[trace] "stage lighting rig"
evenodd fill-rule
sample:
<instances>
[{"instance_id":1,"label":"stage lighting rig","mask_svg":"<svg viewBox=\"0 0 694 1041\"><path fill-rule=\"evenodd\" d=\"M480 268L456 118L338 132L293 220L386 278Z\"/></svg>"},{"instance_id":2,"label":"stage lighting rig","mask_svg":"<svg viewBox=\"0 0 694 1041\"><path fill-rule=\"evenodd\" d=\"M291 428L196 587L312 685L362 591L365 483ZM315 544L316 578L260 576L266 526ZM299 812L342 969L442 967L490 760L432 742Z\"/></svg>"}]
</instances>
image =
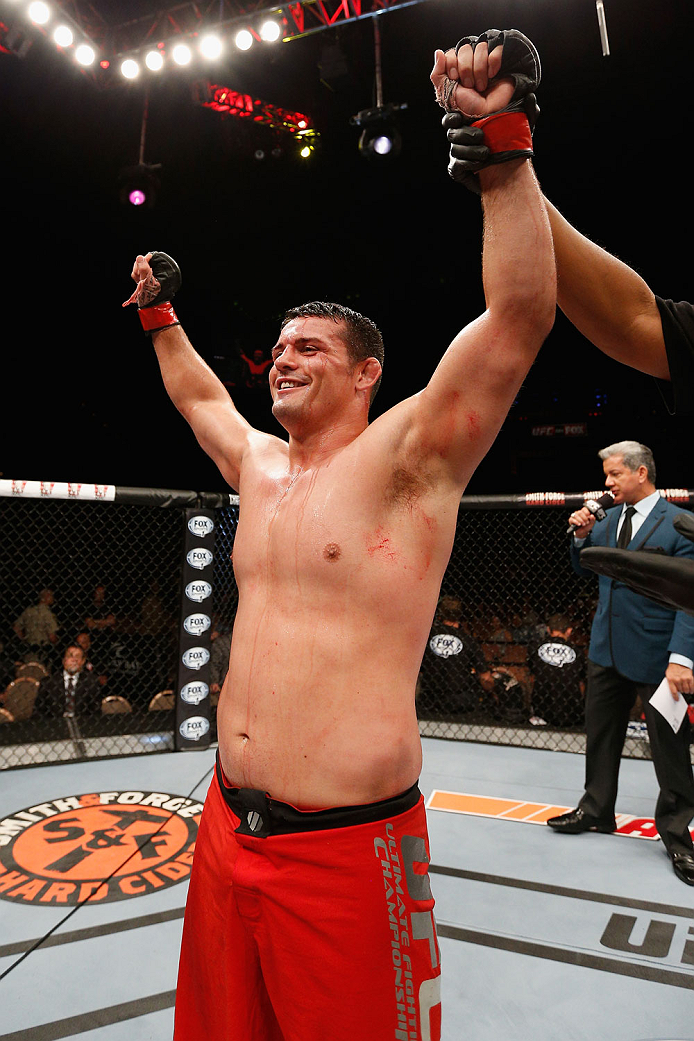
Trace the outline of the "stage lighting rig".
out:
<instances>
[{"instance_id":1,"label":"stage lighting rig","mask_svg":"<svg viewBox=\"0 0 694 1041\"><path fill-rule=\"evenodd\" d=\"M119 177L119 192L121 204L126 207L150 209L155 205L158 191L161 185L160 172L163 164L156 164L146 163L144 157L149 105L149 93L145 97L141 129L138 162L121 170Z\"/></svg>"},{"instance_id":2,"label":"stage lighting rig","mask_svg":"<svg viewBox=\"0 0 694 1041\"><path fill-rule=\"evenodd\" d=\"M0 21L0 53L9 54L21 59L25 57L32 45L33 41L32 37L24 30L15 24L7 24Z\"/></svg>"},{"instance_id":3,"label":"stage lighting rig","mask_svg":"<svg viewBox=\"0 0 694 1041\"><path fill-rule=\"evenodd\" d=\"M143 207L148 210L153 207L156 201L157 193L161 185L160 172L162 168L161 164L140 163L124 168L120 174L120 202L125 206Z\"/></svg>"},{"instance_id":4,"label":"stage lighting rig","mask_svg":"<svg viewBox=\"0 0 694 1041\"><path fill-rule=\"evenodd\" d=\"M314 155L320 142L320 135L308 115L279 107L245 93L238 92L229 87L204 81L196 81L193 85L193 98L195 102L218 113L223 117L230 117L247 122L247 124L266 134L268 129L272 131L275 142L294 140L293 151L301 158L309 158ZM267 150L261 142L255 149L255 159L265 158Z\"/></svg>"},{"instance_id":5,"label":"stage lighting rig","mask_svg":"<svg viewBox=\"0 0 694 1041\"><path fill-rule=\"evenodd\" d=\"M363 128L358 145L360 153L364 158L382 160L389 158L395 158L400 152L402 145L402 139L393 117L399 112L406 109L408 104L395 104L391 103L363 110L351 117L350 124Z\"/></svg>"},{"instance_id":6,"label":"stage lighting rig","mask_svg":"<svg viewBox=\"0 0 694 1041\"><path fill-rule=\"evenodd\" d=\"M362 110L350 119L350 124L363 128L358 145L360 153L365 159L383 160L392 159L399 155L402 145L402 140L394 118L398 112L407 109L407 103L383 103L383 95L381 61L381 43L379 21L377 17L373 19L374 35L375 69L376 106Z\"/></svg>"}]
</instances>

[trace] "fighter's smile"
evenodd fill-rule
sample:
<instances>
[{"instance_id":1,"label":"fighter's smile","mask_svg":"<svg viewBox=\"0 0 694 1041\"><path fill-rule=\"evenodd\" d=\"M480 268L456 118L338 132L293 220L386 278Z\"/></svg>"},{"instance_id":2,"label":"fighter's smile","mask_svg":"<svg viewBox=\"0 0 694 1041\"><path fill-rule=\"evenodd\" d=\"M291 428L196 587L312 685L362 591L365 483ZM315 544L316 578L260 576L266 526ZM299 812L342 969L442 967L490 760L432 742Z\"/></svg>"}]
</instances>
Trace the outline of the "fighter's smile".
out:
<instances>
[{"instance_id":1,"label":"fighter's smile","mask_svg":"<svg viewBox=\"0 0 694 1041\"><path fill-rule=\"evenodd\" d=\"M276 390L278 394L298 389L307 385L304 381L283 377L277 379L276 384Z\"/></svg>"}]
</instances>

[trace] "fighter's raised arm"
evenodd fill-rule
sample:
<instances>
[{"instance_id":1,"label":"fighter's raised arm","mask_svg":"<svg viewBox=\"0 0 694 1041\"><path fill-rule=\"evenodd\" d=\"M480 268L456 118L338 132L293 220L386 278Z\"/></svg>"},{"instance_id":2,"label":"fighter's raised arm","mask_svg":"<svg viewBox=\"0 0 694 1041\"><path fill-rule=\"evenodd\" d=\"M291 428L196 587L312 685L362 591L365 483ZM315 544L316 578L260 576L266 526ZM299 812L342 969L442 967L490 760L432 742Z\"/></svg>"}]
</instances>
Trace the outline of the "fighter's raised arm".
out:
<instances>
[{"instance_id":1,"label":"fighter's raised arm","mask_svg":"<svg viewBox=\"0 0 694 1041\"><path fill-rule=\"evenodd\" d=\"M560 308L581 333L604 353L622 363L662 379L671 379L671 374L662 319L655 294L636 271L574 228L552 203L545 199L553 237L557 271L557 301ZM452 178L475 190L479 190L476 174L489 157L490 152L481 130L465 124L460 114L450 108L443 122L451 146L449 172ZM472 93L471 88L484 89L492 76L492 68L499 68L505 48L503 43L489 54L489 73L487 69L486 53L480 45L472 55L469 48L447 51L445 58L447 82L456 85L456 102Z\"/></svg>"},{"instance_id":2,"label":"fighter's raised arm","mask_svg":"<svg viewBox=\"0 0 694 1041\"><path fill-rule=\"evenodd\" d=\"M180 270L173 259L160 251L136 256L131 276L137 284L136 290L124 304L137 303L143 329L151 336L166 390L174 405L190 425L201 447L214 461L225 479L233 488L238 489L240 465L251 434L256 433L250 425L237 411L225 387L189 341L172 307L171 300L181 284Z\"/></svg>"},{"instance_id":3,"label":"fighter's raised arm","mask_svg":"<svg viewBox=\"0 0 694 1041\"><path fill-rule=\"evenodd\" d=\"M640 275L625 263L586 237L569 223L553 204L545 199L553 235L558 275L558 304L566 316L585 337L607 355L622 363L659 378L671 379L661 317L654 293Z\"/></svg>"},{"instance_id":4,"label":"fighter's raised arm","mask_svg":"<svg viewBox=\"0 0 694 1041\"><path fill-rule=\"evenodd\" d=\"M413 399L407 441L412 449L422 444L433 458L441 459L451 482L461 491L496 436L521 385L553 323L556 300L555 268L550 228L539 188L531 165L532 141L528 119L524 110L525 98L539 80L539 60L532 44L518 32L513 37L513 46L503 50L509 60L499 61L500 48L493 48L494 30L479 37L466 37L458 50L481 55L476 82L481 85L480 91L446 77L447 56L437 50L431 78L442 107L461 106L466 120L481 127L491 149L489 161L479 172L484 217L483 276L486 311L455 337L423 392ZM461 213L451 216L452 229L457 229L464 218L465 199L461 199Z\"/></svg>"}]
</instances>

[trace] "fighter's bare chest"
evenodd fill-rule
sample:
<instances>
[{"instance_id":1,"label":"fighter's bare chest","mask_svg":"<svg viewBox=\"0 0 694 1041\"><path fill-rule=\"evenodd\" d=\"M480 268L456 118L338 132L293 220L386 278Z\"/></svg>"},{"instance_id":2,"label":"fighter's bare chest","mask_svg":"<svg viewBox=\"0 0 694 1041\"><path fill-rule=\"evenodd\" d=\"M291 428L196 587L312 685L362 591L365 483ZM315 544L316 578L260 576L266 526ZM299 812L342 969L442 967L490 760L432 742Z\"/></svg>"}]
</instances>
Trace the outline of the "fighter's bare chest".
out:
<instances>
[{"instance_id":1,"label":"fighter's bare chest","mask_svg":"<svg viewBox=\"0 0 694 1041\"><path fill-rule=\"evenodd\" d=\"M369 570L408 568L430 547L433 531L419 516L420 510L394 506L381 487L366 479L336 472L332 474L301 474L295 479L258 479L241 496L241 509L233 556L237 581L263 573L269 577L305 580L310 579L331 581L365 567Z\"/></svg>"},{"instance_id":2,"label":"fighter's bare chest","mask_svg":"<svg viewBox=\"0 0 694 1041\"><path fill-rule=\"evenodd\" d=\"M382 513L362 490L362 494L346 494L345 490L309 477L304 481L262 482L243 497L233 554L234 566L238 577L249 572L268 569L277 575L287 572L307 574L315 570L319 575L325 568L335 575L347 567L352 568L367 556L371 536L378 528Z\"/></svg>"}]
</instances>

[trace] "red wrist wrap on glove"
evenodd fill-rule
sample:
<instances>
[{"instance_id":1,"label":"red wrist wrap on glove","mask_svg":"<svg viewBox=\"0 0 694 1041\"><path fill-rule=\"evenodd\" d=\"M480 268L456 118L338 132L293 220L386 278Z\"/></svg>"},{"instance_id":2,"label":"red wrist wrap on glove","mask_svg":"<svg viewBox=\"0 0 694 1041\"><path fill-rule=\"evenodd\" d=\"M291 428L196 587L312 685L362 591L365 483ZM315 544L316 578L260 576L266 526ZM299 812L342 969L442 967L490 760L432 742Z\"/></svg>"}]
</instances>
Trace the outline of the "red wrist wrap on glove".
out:
<instances>
[{"instance_id":1,"label":"red wrist wrap on glove","mask_svg":"<svg viewBox=\"0 0 694 1041\"><path fill-rule=\"evenodd\" d=\"M171 326L180 325L171 303L166 301L148 308L142 308L138 312L142 326L145 332L149 334Z\"/></svg>"},{"instance_id":2,"label":"red wrist wrap on glove","mask_svg":"<svg viewBox=\"0 0 694 1041\"><path fill-rule=\"evenodd\" d=\"M476 121L470 125L483 129L484 143L492 153L512 151L527 151L532 153L532 137L527 116L520 112L494 114Z\"/></svg>"}]
</instances>

